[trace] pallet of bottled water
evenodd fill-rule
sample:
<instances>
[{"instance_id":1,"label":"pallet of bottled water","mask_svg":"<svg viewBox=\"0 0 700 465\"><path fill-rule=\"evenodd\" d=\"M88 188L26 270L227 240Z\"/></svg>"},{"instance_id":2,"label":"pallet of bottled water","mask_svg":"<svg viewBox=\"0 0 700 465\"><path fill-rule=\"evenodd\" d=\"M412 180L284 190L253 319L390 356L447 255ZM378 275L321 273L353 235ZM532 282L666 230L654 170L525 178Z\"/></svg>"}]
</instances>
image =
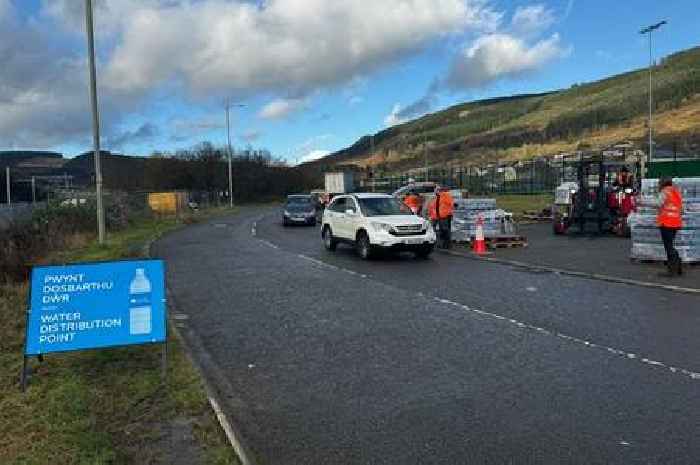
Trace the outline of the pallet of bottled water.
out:
<instances>
[{"instance_id":1,"label":"pallet of bottled water","mask_svg":"<svg viewBox=\"0 0 700 465\"><path fill-rule=\"evenodd\" d=\"M475 212L492 211L497 209L496 199L490 198L470 198L468 199L455 199L455 210L460 211Z\"/></svg>"},{"instance_id":2,"label":"pallet of bottled water","mask_svg":"<svg viewBox=\"0 0 700 465\"><path fill-rule=\"evenodd\" d=\"M642 183L641 195L639 199L637 211L629 216L629 224L631 228L632 241L631 258L639 260L662 261L666 260L666 255L661 236L656 223L658 212L658 206L655 201L658 197L658 179L644 179ZM674 244L683 262L700 262L700 178L674 178L673 183L683 196L683 227L678 231Z\"/></svg>"}]
</instances>

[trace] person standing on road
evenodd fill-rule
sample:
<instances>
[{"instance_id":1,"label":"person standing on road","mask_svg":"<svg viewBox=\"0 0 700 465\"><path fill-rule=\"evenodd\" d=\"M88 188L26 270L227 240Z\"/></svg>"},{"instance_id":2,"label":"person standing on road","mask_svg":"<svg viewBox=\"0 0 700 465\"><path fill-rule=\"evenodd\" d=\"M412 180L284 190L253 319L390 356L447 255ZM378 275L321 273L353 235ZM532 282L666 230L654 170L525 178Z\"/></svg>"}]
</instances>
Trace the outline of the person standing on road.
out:
<instances>
[{"instance_id":1,"label":"person standing on road","mask_svg":"<svg viewBox=\"0 0 700 465\"><path fill-rule=\"evenodd\" d=\"M682 196L679 190L674 186L671 178L664 177L660 179L659 184L660 197L659 200L659 212L657 218L657 225L660 231L667 257L668 272L665 276L674 276L683 274L681 258L674 246L674 242L677 232L682 226Z\"/></svg>"},{"instance_id":2,"label":"person standing on road","mask_svg":"<svg viewBox=\"0 0 700 465\"><path fill-rule=\"evenodd\" d=\"M439 235L442 248L451 248L451 226L454 207L454 200L448 189L445 187L438 187L436 190L436 197L435 201L436 209L436 215L438 219L439 229Z\"/></svg>"}]
</instances>

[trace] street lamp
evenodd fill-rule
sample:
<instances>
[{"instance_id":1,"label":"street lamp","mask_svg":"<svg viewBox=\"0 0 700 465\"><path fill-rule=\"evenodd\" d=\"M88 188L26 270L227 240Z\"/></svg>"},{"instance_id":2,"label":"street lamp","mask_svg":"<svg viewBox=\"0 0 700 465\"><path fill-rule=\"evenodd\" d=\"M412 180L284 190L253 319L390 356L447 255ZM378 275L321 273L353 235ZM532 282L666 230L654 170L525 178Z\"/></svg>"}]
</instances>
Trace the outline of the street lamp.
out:
<instances>
[{"instance_id":1,"label":"street lamp","mask_svg":"<svg viewBox=\"0 0 700 465\"><path fill-rule=\"evenodd\" d=\"M232 150L231 146L230 125L230 119L229 112L231 107L238 108L242 108L246 106L245 104L236 103L232 103L227 99L225 104L226 112L227 138L228 164L228 171L229 193L229 202L230 208L233 208L233 192L232 169Z\"/></svg>"},{"instance_id":2,"label":"street lamp","mask_svg":"<svg viewBox=\"0 0 700 465\"><path fill-rule=\"evenodd\" d=\"M641 30L639 34L648 35L649 39L649 105L648 126L649 148L647 157L649 162L651 162L653 155L653 139L652 118L653 96L652 74L653 70L652 34L651 33L667 23L665 20L649 26ZM641 173L644 175L644 172Z\"/></svg>"},{"instance_id":3,"label":"street lamp","mask_svg":"<svg viewBox=\"0 0 700 465\"><path fill-rule=\"evenodd\" d=\"M92 115L94 154L96 189L97 217L98 225L98 240L99 244L103 244L105 239L105 220L102 195L102 176L100 162L100 143L99 120L98 106L96 84L96 74L93 23L92 0L85 0L86 26L88 46L89 67L90 79L90 91Z\"/></svg>"}]
</instances>

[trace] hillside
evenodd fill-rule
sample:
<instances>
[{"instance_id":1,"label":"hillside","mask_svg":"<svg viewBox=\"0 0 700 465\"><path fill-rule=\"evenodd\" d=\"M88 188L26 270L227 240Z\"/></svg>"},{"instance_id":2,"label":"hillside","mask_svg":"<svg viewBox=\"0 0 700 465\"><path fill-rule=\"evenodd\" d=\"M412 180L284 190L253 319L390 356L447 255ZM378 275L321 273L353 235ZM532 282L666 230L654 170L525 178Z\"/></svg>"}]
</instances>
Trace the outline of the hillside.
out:
<instances>
[{"instance_id":1,"label":"hillside","mask_svg":"<svg viewBox=\"0 0 700 465\"><path fill-rule=\"evenodd\" d=\"M517 160L572 151L582 147L603 148L621 141L632 141L637 148L646 150L646 116L648 112L648 69L641 69L592 83L575 85L568 89L544 94L515 96L464 103L385 130L374 135L374 151L371 151L371 137L365 136L349 147L312 164L322 169L345 163L362 167L373 166L378 172L395 172L423 166L426 148L430 165L480 164L495 161ZM654 118L655 140L659 147L669 147L675 143L680 150L696 150L700 139L700 46L670 56L663 60L655 70L655 111Z\"/></svg>"}]
</instances>

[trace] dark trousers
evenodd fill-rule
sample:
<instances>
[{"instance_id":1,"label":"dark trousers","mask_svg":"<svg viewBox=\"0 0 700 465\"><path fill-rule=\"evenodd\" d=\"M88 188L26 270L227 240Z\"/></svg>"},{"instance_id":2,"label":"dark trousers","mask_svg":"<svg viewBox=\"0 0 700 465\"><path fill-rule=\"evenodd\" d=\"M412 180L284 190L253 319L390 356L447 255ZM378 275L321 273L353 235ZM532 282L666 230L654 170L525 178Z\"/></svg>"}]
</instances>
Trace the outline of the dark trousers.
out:
<instances>
[{"instance_id":1,"label":"dark trousers","mask_svg":"<svg viewBox=\"0 0 700 465\"><path fill-rule=\"evenodd\" d=\"M678 229L675 228L659 227L664 247L666 252L668 268L672 272L681 273L681 261L678 253L674 246L674 242Z\"/></svg>"},{"instance_id":2,"label":"dark trousers","mask_svg":"<svg viewBox=\"0 0 700 465\"><path fill-rule=\"evenodd\" d=\"M449 248L451 244L451 223L452 217L447 217L438 221L438 228L439 235L438 237L439 241L438 243L440 247L445 248Z\"/></svg>"}]
</instances>

